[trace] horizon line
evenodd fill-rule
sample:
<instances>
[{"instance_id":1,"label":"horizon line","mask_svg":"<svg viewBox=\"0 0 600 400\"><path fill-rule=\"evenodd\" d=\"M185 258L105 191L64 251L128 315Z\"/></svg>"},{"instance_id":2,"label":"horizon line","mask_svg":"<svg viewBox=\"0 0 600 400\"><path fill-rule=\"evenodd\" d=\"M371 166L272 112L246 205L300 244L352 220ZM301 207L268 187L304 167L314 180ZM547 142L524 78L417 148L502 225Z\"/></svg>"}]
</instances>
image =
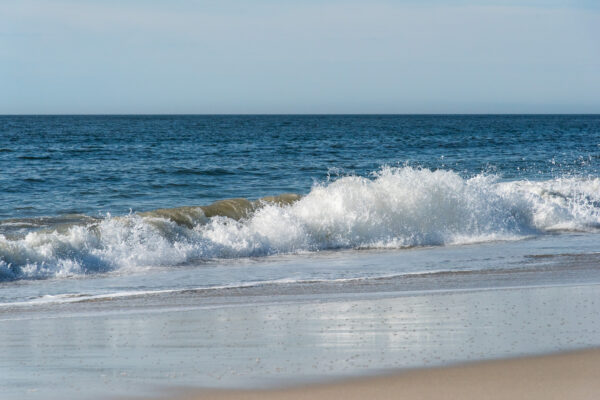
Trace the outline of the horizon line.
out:
<instances>
[{"instance_id":1,"label":"horizon line","mask_svg":"<svg viewBox=\"0 0 600 400\"><path fill-rule=\"evenodd\" d=\"M549 116L553 115L558 116L591 116L600 115L600 112L585 112L579 113L575 112L555 113L550 112L526 113L506 113L502 112L498 113L436 113L16 113L4 114L0 113L0 117L9 117L64 116Z\"/></svg>"}]
</instances>

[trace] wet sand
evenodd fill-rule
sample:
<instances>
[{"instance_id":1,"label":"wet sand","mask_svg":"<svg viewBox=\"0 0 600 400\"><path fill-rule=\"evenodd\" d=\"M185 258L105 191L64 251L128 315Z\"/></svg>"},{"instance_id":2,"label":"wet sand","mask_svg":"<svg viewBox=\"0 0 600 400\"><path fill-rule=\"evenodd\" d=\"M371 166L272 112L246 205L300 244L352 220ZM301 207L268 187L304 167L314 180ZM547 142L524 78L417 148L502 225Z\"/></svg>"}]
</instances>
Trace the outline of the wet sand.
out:
<instances>
[{"instance_id":1,"label":"wet sand","mask_svg":"<svg viewBox=\"0 0 600 400\"><path fill-rule=\"evenodd\" d=\"M375 400L382 399L454 399L461 400L528 399L532 400L567 399L597 399L600 392L600 349L562 354L483 362L451 367L415 370L394 375L366 378L362 378L334 383L274 390L219 390L191 392L175 398L179 400L268 400L272 399L295 400L346 399L344 400L363 399Z\"/></svg>"}]
</instances>

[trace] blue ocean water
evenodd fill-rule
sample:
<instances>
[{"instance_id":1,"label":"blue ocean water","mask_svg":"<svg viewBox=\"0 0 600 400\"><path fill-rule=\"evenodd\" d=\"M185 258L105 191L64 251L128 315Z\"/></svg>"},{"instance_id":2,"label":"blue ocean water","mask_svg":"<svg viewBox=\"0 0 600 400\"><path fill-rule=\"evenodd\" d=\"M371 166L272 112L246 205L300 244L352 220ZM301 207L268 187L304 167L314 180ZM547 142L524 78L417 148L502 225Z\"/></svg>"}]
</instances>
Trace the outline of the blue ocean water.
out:
<instances>
[{"instance_id":1,"label":"blue ocean water","mask_svg":"<svg viewBox=\"0 0 600 400\"><path fill-rule=\"evenodd\" d=\"M569 175L598 176L600 149L600 116L485 116L288 116L0 116L0 219L34 217L76 213L92 215L109 212L114 214L191 205L204 205L222 199L238 197L255 199L264 196L287 192L306 194L314 184L341 175L367 176L385 166L409 165L432 169L452 170L466 177L484 172L495 174L506 180L525 179L539 180Z\"/></svg>"},{"instance_id":2,"label":"blue ocean water","mask_svg":"<svg viewBox=\"0 0 600 400\"><path fill-rule=\"evenodd\" d=\"M600 115L420 115L416 116L376 115L305 115L237 116L0 116L0 281L57 278L112 272L126 273L141 268L166 267L222 260L345 249L386 248L397 249L510 240L566 232L595 232L600 225ZM287 193L294 195L262 199ZM212 208L200 208L217 202Z\"/></svg>"}]
</instances>

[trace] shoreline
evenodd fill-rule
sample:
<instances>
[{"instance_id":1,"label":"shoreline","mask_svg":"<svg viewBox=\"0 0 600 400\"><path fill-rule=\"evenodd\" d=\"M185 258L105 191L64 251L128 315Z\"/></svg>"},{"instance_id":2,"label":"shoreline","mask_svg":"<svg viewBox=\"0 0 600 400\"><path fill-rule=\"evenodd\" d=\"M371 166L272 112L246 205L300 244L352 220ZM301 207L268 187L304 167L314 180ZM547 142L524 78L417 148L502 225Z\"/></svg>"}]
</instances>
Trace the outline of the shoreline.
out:
<instances>
[{"instance_id":1,"label":"shoreline","mask_svg":"<svg viewBox=\"0 0 600 400\"><path fill-rule=\"evenodd\" d=\"M274 389L248 390L208 389L182 390L183 394L164 396L158 398L181 400L239 400L278 399L289 400L312 399L318 400L342 398L346 400L361 399L375 400L396 398L411 399L541 399L595 399L600 391L600 347L578 351L468 363L451 366L416 369L377 376L352 378L325 383Z\"/></svg>"}]
</instances>

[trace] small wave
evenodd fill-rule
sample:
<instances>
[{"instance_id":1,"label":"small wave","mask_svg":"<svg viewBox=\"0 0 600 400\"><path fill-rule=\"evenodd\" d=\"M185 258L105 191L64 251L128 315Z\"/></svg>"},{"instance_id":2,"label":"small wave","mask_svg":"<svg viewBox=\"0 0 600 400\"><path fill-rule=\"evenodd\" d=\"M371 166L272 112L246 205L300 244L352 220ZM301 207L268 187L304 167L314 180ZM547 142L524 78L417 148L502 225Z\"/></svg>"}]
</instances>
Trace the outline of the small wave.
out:
<instances>
[{"instance_id":1,"label":"small wave","mask_svg":"<svg viewBox=\"0 0 600 400\"><path fill-rule=\"evenodd\" d=\"M300 199L299 195L291 193L274 196L270 196L264 197L256 201L252 201L242 198L238 198L221 200L207 206L181 207L166 209L159 209L137 214L143 217L154 218L164 218L181 225L192 228L198 224L208 222L210 218L217 217L226 217L238 221L242 219L247 218L253 213L265 205L272 205L283 206L290 205Z\"/></svg>"},{"instance_id":2,"label":"small wave","mask_svg":"<svg viewBox=\"0 0 600 400\"><path fill-rule=\"evenodd\" d=\"M41 178L28 177L28 178L23 179L24 182L33 183L40 183L45 182L45 179Z\"/></svg>"},{"instance_id":3,"label":"small wave","mask_svg":"<svg viewBox=\"0 0 600 400\"><path fill-rule=\"evenodd\" d=\"M538 182L528 181L501 182L493 175L479 175L466 179L453 171L386 167L371 177L348 176L315 186L304 197L294 194L268 197L255 201L244 199L227 199L205 206L170 208L100 219L76 215L72 221L36 220L11 220L13 226L39 225L39 228L8 234L0 220L0 280L60 277L109 271L175 265L211 259L261 256L350 248L400 248L457 244L516 239L560 231L595 231L600 224L600 178L560 178Z\"/></svg>"},{"instance_id":4,"label":"small wave","mask_svg":"<svg viewBox=\"0 0 600 400\"><path fill-rule=\"evenodd\" d=\"M214 176L231 175L235 175L235 172L227 169L221 168L209 168L205 169L187 168L179 168L172 172L178 175L197 175Z\"/></svg>"},{"instance_id":5,"label":"small wave","mask_svg":"<svg viewBox=\"0 0 600 400\"><path fill-rule=\"evenodd\" d=\"M18 159L25 160L47 160L51 159L51 157L47 155L41 155L37 156L31 155L22 155L24 156L19 156Z\"/></svg>"},{"instance_id":6,"label":"small wave","mask_svg":"<svg viewBox=\"0 0 600 400\"><path fill-rule=\"evenodd\" d=\"M458 269L419 271L385 275L343 278L301 279L288 278L234 283L223 285L216 285L200 287L189 287L170 289L156 289L121 291L97 294L81 293L69 293L40 296L14 302L0 303L0 308L11 307L22 307L61 303L91 303L111 301L121 299L173 295L213 296L257 294L261 296L270 293L303 294L310 292L314 293L333 290L337 293L359 291L376 287L394 291L398 290L407 291L406 283L415 280L449 278L459 276L477 276L497 274L519 274L543 271L556 271L574 267L567 264L542 266L536 265L532 267L520 265L510 268L501 268L486 270ZM439 290L437 286L427 289L420 287L416 290ZM590 256L578 254L574 256Z\"/></svg>"}]
</instances>

